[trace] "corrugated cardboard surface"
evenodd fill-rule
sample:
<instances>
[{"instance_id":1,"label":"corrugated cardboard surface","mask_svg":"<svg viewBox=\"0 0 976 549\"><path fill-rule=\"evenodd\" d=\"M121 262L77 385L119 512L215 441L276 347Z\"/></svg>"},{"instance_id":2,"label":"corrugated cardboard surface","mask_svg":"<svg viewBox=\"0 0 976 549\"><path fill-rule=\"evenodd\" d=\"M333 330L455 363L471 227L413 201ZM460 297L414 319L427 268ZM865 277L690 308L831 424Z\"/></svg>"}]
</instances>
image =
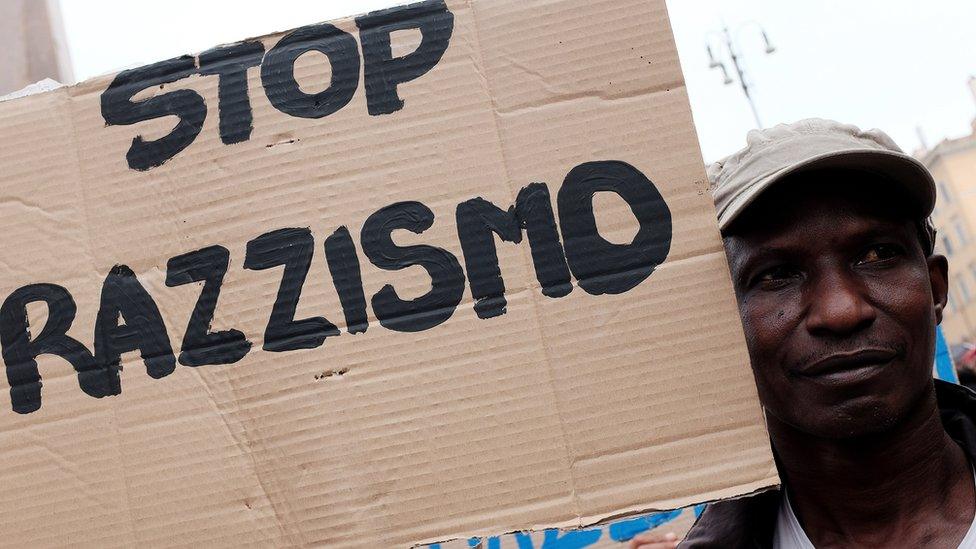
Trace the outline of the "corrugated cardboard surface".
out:
<instances>
[{"instance_id":1,"label":"corrugated cardboard surface","mask_svg":"<svg viewBox=\"0 0 976 549\"><path fill-rule=\"evenodd\" d=\"M122 355L121 395L98 399L85 396L69 363L49 353L39 356L43 405L33 413L0 412L0 545L9 546L321 545L331 547L394 547L548 527L578 527L640 511L673 508L759 489L777 483L663 0L448 1L455 22L450 45L435 68L398 88L405 107L391 115L369 116L362 81L349 105L322 119L295 118L274 109L263 92L259 67L248 72L254 131L246 142L225 146L218 136L217 77L196 75L140 93L137 100L183 88L200 93L209 109L202 131L191 145L158 168L131 170L124 157L135 135L157 140L174 128L173 116L126 126L105 124L98 104L112 77L0 104L0 233L3 244L2 295L31 283L53 283L69 289L78 309L68 334L91 349L102 283L117 264L129 266L158 306L176 353L202 284L165 285L168 258L214 245L226 246L231 257L210 330L240 329L254 346L237 364L177 368L162 379L149 378L138 351ZM404 300L424 295L432 285L423 267L387 272L364 258L358 234L370 214L397 201L422 201L436 219L424 233L394 232L398 245L426 244L446 249L463 262L455 220L457 204L480 196L506 209L525 185L545 181L554 200L567 173L580 163L616 159L636 167L655 184L672 213L673 237L667 261L640 285L620 295L591 295L577 287L564 298L545 297L535 276L528 243L496 242L508 302L506 314L485 320L475 315L469 286L451 319L425 332L397 332L379 326L371 308L367 333L350 335L323 253L322 242L340 226L348 227L359 253L366 299L390 283ZM268 231L309 227L316 245L295 318L325 316L343 331L317 348L278 353L260 349L283 269L244 269L247 243ZM625 201L601 192L594 198L601 234L611 242L628 243L637 226ZM296 77L312 94L329 86L330 64L311 53L298 59ZM407 55L418 43L416 32L393 33L393 55ZM46 318L44 304L28 307L34 337ZM335 25L358 37L350 19ZM260 38L269 51L281 37Z\"/></svg>"}]
</instances>

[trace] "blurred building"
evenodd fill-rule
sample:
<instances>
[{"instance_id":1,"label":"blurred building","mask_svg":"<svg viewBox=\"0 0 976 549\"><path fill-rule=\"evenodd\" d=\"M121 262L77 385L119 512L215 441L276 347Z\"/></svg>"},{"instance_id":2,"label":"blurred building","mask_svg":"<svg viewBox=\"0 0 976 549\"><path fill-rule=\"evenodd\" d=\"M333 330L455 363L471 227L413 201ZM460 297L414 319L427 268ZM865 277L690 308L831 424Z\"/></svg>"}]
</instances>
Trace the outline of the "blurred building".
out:
<instances>
[{"instance_id":1,"label":"blurred building","mask_svg":"<svg viewBox=\"0 0 976 549\"><path fill-rule=\"evenodd\" d=\"M948 257L950 269L949 305L946 311L943 326L946 337L951 344L976 341L976 234L974 230L976 226L976 120L973 121L973 133L961 138L945 140L935 146L916 155L928 168L937 182L938 198L933 217L933 221L938 231L937 250ZM970 78L970 85L976 99L976 78Z\"/></svg>"},{"instance_id":2,"label":"blurred building","mask_svg":"<svg viewBox=\"0 0 976 549\"><path fill-rule=\"evenodd\" d=\"M0 96L15 91L35 82L48 78L70 84L73 80L58 0L0 0Z\"/></svg>"}]
</instances>

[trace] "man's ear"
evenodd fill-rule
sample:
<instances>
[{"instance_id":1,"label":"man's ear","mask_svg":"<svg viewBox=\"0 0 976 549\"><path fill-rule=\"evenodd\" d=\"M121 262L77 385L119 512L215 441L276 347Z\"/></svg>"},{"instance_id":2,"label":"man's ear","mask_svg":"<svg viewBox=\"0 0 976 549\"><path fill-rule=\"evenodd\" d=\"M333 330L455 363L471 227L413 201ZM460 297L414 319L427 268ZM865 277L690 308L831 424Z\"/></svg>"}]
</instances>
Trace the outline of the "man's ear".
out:
<instances>
[{"instance_id":1,"label":"man's ear","mask_svg":"<svg viewBox=\"0 0 976 549\"><path fill-rule=\"evenodd\" d=\"M941 325L944 310L947 304L948 296L948 263L946 257L941 255L932 255L927 260L931 289L935 308L936 318L936 323Z\"/></svg>"}]
</instances>

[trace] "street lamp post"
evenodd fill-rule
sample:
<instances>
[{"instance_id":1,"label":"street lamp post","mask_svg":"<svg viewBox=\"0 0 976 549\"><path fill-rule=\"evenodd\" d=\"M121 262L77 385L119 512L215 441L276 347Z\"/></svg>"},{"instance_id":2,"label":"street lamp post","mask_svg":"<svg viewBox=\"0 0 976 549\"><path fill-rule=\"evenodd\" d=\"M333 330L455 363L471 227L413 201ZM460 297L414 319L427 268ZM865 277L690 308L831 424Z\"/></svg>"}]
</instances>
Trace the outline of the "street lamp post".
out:
<instances>
[{"instance_id":1,"label":"street lamp post","mask_svg":"<svg viewBox=\"0 0 976 549\"><path fill-rule=\"evenodd\" d=\"M739 83L753 114L757 126L760 130L763 126L754 100L751 93L749 84L740 62L741 55L738 51L729 28L724 26L721 34L716 32L725 48L735 70ZM706 42L706 47L709 58L709 69L719 68L723 72L725 86L734 82L722 60L714 54L711 44ZM776 49L771 43L765 31L760 25L759 29L764 42L766 55L774 53ZM751 24L758 25L756 22L749 22L739 27L736 32L741 31L744 26Z\"/></svg>"}]
</instances>

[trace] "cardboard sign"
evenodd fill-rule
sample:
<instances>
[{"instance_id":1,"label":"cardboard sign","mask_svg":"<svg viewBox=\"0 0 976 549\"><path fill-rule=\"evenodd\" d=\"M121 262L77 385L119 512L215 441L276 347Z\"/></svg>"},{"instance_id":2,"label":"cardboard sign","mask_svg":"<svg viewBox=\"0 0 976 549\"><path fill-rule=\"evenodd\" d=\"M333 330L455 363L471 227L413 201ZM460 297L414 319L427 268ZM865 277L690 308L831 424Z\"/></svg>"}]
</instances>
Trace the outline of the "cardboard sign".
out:
<instances>
[{"instance_id":1,"label":"cardboard sign","mask_svg":"<svg viewBox=\"0 0 976 549\"><path fill-rule=\"evenodd\" d=\"M634 513L673 508L761 489L777 483L663 0L429 1L225 46L0 104L0 229L4 247L0 341L8 386L0 415L0 505L4 545L160 545L402 547L518 531L582 527Z\"/></svg>"}]
</instances>

